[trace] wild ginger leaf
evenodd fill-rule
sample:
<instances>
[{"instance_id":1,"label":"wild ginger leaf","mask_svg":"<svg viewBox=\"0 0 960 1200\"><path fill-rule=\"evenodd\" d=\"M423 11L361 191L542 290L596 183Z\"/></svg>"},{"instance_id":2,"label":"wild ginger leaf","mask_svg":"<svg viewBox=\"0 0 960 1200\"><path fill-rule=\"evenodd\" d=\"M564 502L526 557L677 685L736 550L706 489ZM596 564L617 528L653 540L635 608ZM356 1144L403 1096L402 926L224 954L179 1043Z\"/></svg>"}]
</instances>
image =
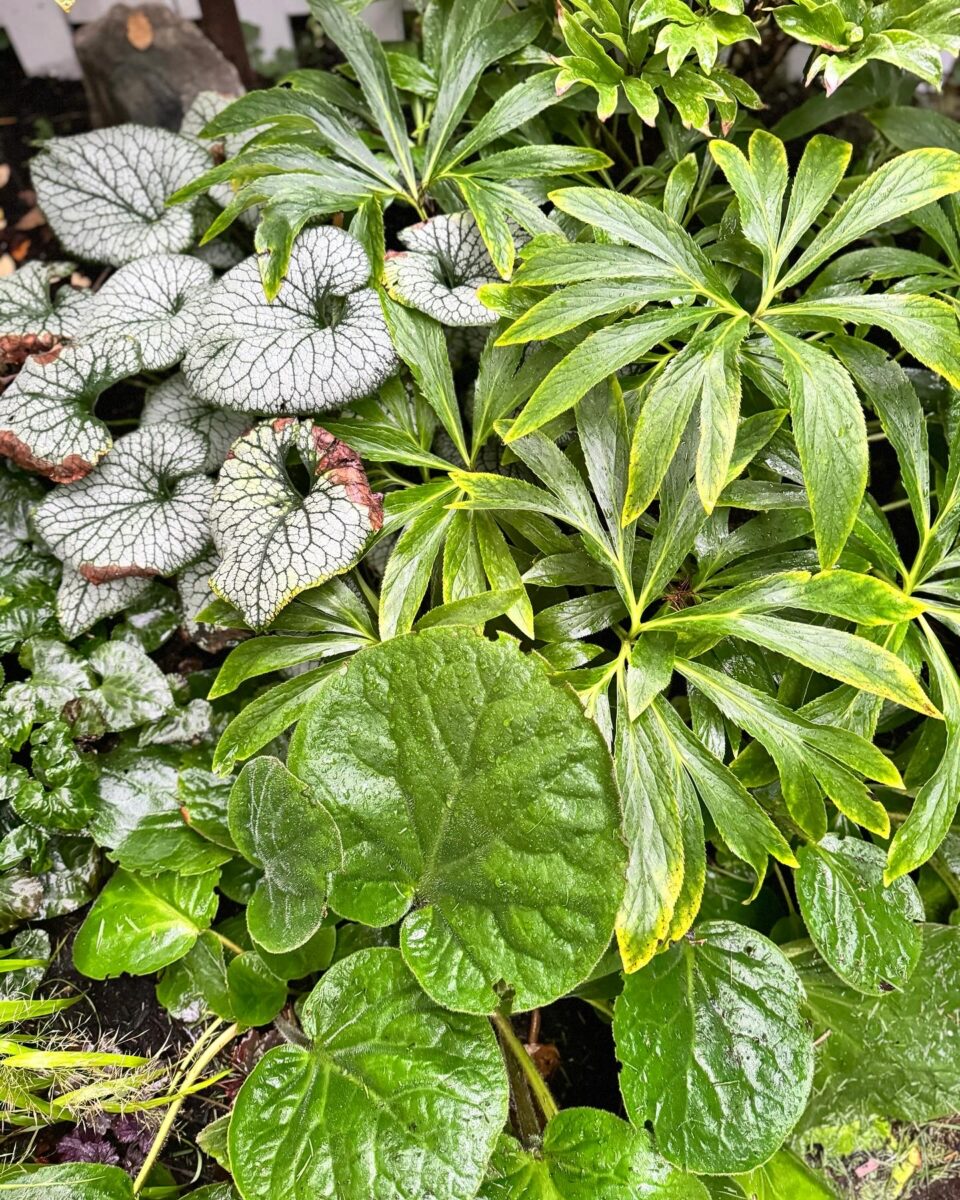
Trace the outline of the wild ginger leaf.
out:
<instances>
[{"instance_id":1,"label":"wild ginger leaf","mask_svg":"<svg viewBox=\"0 0 960 1200\"><path fill-rule=\"evenodd\" d=\"M358 455L318 425L289 417L259 425L235 442L230 456L223 466L213 494L210 518L221 561L210 583L216 594L234 604L253 628L265 627L294 596L350 568L359 559L371 534L381 529L383 511L381 495L372 493ZM286 465L293 456L306 471L309 491L304 497L291 480Z\"/></svg>"},{"instance_id":2,"label":"wild ginger leaf","mask_svg":"<svg viewBox=\"0 0 960 1200\"><path fill-rule=\"evenodd\" d=\"M517 1009L530 1008L563 994L586 976L611 940L626 856L619 834L619 806L610 757L596 726L586 718L572 694L554 685L540 659L521 654L515 642L503 636L497 643L452 627L400 637L356 655L313 701L294 734L287 764L328 807L343 840L344 866L335 878L329 902L340 915L379 927L402 919L401 944L405 960L430 995L458 1011L491 1012L507 994Z\"/></svg>"},{"instance_id":3,"label":"wild ginger leaf","mask_svg":"<svg viewBox=\"0 0 960 1200\"><path fill-rule=\"evenodd\" d=\"M796 972L781 951L763 936L734 923L718 921L697 926L692 936L654 958L643 970L629 976L615 1009L614 1028L618 1057L623 1065L620 1082L627 1113L636 1126L651 1120L660 1151L668 1161L689 1170L714 1174L743 1172L761 1164L776 1150L801 1116L808 1098L813 1074L813 1041L801 1011L804 992Z\"/></svg>"},{"instance_id":4,"label":"wild ginger leaf","mask_svg":"<svg viewBox=\"0 0 960 1200\"><path fill-rule=\"evenodd\" d=\"M247 1200L269 1200L304 1189L321 1195L333 1179L343 1200L472 1200L507 1116L508 1085L504 1064L489 1023L479 1017L443 1010L421 990L396 949L363 949L334 965L304 1002L301 1015L308 1045L285 1045L269 1051L249 1075L236 1100L229 1128L230 1167ZM290 1143L286 1134L294 1117L306 1135Z\"/></svg>"}]
</instances>

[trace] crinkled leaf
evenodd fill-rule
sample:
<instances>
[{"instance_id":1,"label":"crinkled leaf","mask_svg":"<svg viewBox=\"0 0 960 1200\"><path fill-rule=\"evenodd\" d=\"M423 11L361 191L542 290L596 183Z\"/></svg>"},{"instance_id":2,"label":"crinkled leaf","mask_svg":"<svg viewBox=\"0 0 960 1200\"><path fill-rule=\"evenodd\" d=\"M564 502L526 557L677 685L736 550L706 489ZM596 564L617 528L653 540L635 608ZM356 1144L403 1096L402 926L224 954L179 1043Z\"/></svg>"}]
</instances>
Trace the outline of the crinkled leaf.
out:
<instances>
[{"instance_id":1,"label":"crinkled leaf","mask_svg":"<svg viewBox=\"0 0 960 1200\"><path fill-rule=\"evenodd\" d=\"M68 137L48 139L31 164L31 176L40 207L65 250L81 258L119 266L153 253L178 253L189 248L194 238L191 206L166 208L166 198L211 166L208 153L193 141L163 129L127 124Z\"/></svg>"},{"instance_id":2,"label":"crinkled leaf","mask_svg":"<svg viewBox=\"0 0 960 1200\"><path fill-rule=\"evenodd\" d=\"M106 281L83 311L82 334L87 337L127 336L135 340L140 349L143 368L153 371L165 369L177 363L194 340L205 309L207 292L213 279L213 269L192 256L169 254L155 254L142 257L119 270Z\"/></svg>"},{"instance_id":3,"label":"crinkled leaf","mask_svg":"<svg viewBox=\"0 0 960 1200\"><path fill-rule=\"evenodd\" d=\"M614 1025L617 1053L623 1065L619 1082L628 1114L635 1124L652 1123L659 1150L670 1161L695 1172L714 1174L742 1172L760 1165L777 1149L802 1114L808 1098L813 1071L813 1042L801 1010L803 990L794 968L772 941L735 923L718 921L697 926L691 936L654 958L640 971L627 977L623 993L616 1003Z\"/></svg>"},{"instance_id":4,"label":"crinkled leaf","mask_svg":"<svg viewBox=\"0 0 960 1200\"><path fill-rule=\"evenodd\" d=\"M94 406L101 393L121 379L138 371L141 361L137 343L128 337L109 341L78 342L29 359L0 398L0 452L9 456L19 465L45 475L57 482L72 482L84 477L114 444L106 425L94 413Z\"/></svg>"},{"instance_id":5,"label":"crinkled leaf","mask_svg":"<svg viewBox=\"0 0 960 1200\"><path fill-rule=\"evenodd\" d=\"M505 636L495 643L461 629L437 629L394 639L360 653L320 691L293 734L289 766L327 805L342 836L345 863L331 890L331 906L344 917L383 926L404 918L401 935L404 957L430 996L460 1011L490 1012L508 993L519 1010L550 1002L586 977L610 941L622 889L625 854L619 831L619 804L609 753L595 724L584 716L574 696L552 683L540 658L522 655L517 644Z\"/></svg>"},{"instance_id":6,"label":"crinkled leaf","mask_svg":"<svg viewBox=\"0 0 960 1200\"><path fill-rule=\"evenodd\" d=\"M444 325L469 326L493 324L498 316L477 298L477 288L499 278L472 213L466 211L435 217L400 231L398 236L408 250L389 254L384 265L385 282L392 297L425 313Z\"/></svg>"},{"instance_id":7,"label":"crinkled leaf","mask_svg":"<svg viewBox=\"0 0 960 1200\"><path fill-rule=\"evenodd\" d=\"M147 390L140 422L141 427L162 423L182 426L205 438L208 448L204 470L210 472L219 470L235 440L254 423L254 416L245 412L236 412L219 408L193 395L184 376L180 372Z\"/></svg>"},{"instance_id":8,"label":"crinkled leaf","mask_svg":"<svg viewBox=\"0 0 960 1200\"><path fill-rule=\"evenodd\" d=\"M131 576L169 575L200 556L209 543L208 520L213 483L202 474L208 449L200 435L172 425L155 425L127 434L95 471L70 487L52 492L35 511L35 525L51 549L93 583Z\"/></svg>"},{"instance_id":9,"label":"crinkled leaf","mask_svg":"<svg viewBox=\"0 0 960 1200\"><path fill-rule=\"evenodd\" d=\"M838 838L830 834L819 843L803 846L798 853L800 867L796 877L796 888L801 912L813 941L827 962L843 981L858 991L875 995L906 986L921 953L922 937L918 923L924 919L923 905L915 884L907 875L884 888L883 875L886 855L877 845L855 838Z\"/></svg>"},{"instance_id":10,"label":"crinkled leaf","mask_svg":"<svg viewBox=\"0 0 960 1200\"><path fill-rule=\"evenodd\" d=\"M174 702L168 681L160 669L136 643L123 640L112 640L95 647L87 660L99 679L91 697L102 714L109 730L120 731L157 719L174 706Z\"/></svg>"},{"instance_id":11,"label":"crinkled leaf","mask_svg":"<svg viewBox=\"0 0 960 1200\"><path fill-rule=\"evenodd\" d=\"M333 966L303 1004L302 1021L310 1045L280 1047L269 1051L247 1079L237 1098L228 1132L231 1169L246 1200L275 1200L280 1196L336 1194L342 1200L473 1200L507 1113L507 1079L501 1055L488 1023L479 1017L444 1011L422 992L395 949L369 949L356 952Z\"/></svg>"},{"instance_id":12,"label":"crinkled leaf","mask_svg":"<svg viewBox=\"0 0 960 1200\"><path fill-rule=\"evenodd\" d=\"M248 928L256 943L277 954L300 947L316 932L326 915L330 876L342 863L341 839L330 815L309 790L275 758L263 757L245 765L231 792L229 812L230 832L241 854L263 872L247 910Z\"/></svg>"},{"instance_id":13,"label":"crinkled leaf","mask_svg":"<svg viewBox=\"0 0 960 1200\"><path fill-rule=\"evenodd\" d=\"M73 947L73 959L78 971L92 978L102 979L123 973L150 974L177 960L191 949L199 935L212 922L217 906L216 887L218 870L184 878L170 871L150 878L121 870L114 874L97 898L76 936Z\"/></svg>"},{"instance_id":14,"label":"crinkled leaf","mask_svg":"<svg viewBox=\"0 0 960 1200\"><path fill-rule=\"evenodd\" d=\"M261 629L297 594L349 569L360 557L371 533L381 529L383 511L380 495L372 493L358 455L320 426L287 418L260 425L238 440L222 469L214 494L211 515L221 561L210 583L216 593L236 606L250 625ZM304 497L292 481L286 466L291 458L306 470L310 491Z\"/></svg>"},{"instance_id":15,"label":"crinkled leaf","mask_svg":"<svg viewBox=\"0 0 960 1200\"><path fill-rule=\"evenodd\" d=\"M91 294L88 290L64 286L52 292L52 284L71 276L74 264L62 262L28 262L21 266L15 273L0 280L0 336L48 333L58 338L68 337L76 334L83 320Z\"/></svg>"},{"instance_id":16,"label":"crinkled leaf","mask_svg":"<svg viewBox=\"0 0 960 1200\"><path fill-rule=\"evenodd\" d=\"M231 269L209 293L197 344L187 354L183 368L190 389L197 397L231 410L310 414L338 408L373 391L395 370L396 358L375 292L367 284L371 268L360 242L339 228L309 228L295 241L287 273L276 299L268 302L262 293L256 256Z\"/></svg>"}]
</instances>

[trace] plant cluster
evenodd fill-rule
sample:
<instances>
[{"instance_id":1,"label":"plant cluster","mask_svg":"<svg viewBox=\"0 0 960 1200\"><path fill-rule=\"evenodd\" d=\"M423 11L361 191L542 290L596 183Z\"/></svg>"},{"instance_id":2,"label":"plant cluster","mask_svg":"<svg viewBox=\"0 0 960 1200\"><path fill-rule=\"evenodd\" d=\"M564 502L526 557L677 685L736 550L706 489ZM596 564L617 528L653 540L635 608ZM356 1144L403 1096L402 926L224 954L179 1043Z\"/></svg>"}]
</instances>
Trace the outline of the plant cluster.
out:
<instances>
[{"instance_id":1,"label":"plant cluster","mask_svg":"<svg viewBox=\"0 0 960 1200\"><path fill-rule=\"evenodd\" d=\"M187 1194L205 1200L701 1200L833 1196L801 1155L827 1129L871 1120L928 1121L960 1108L958 1045L960 682L952 660L960 625L960 126L909 103L915 77L938 84L941 50L958 49L956 4L785 4L767 16L736 1L582 0L502 14L493 0L427 0L411 43L386 51L346 3L312 0L315 16L347 62L335 71L301 71L232 103L203 94L177 134L130 125L47 142L32 166L39 201L66 254L107 267L90 290L72 286L70 263L29 264L0 284L0 345L12 370L0 398L2 532L0 646L12 665L0 697L0 927L90 907L73 941L73 964L90 979L157 975L156 996L174 1020L203 1028L136 1180L114 1162L21 1166L0 1172L6 1193L92 1200ZM558 1104L534 1054L540 1011L571 997L611 1030L623 1113ZM236 1036L272 1024L278 1035L199 1143L230 1181L187 1193L157 1160L181 1103ZM737 62L774 28L813 49L808 73L827 85L770 131ZM865 109L871 131L855 145L819 127ZM33 1119L78 1114L41 1078ZM43 955L3 963L37 973Z\"/></svg>"}]
</instances>

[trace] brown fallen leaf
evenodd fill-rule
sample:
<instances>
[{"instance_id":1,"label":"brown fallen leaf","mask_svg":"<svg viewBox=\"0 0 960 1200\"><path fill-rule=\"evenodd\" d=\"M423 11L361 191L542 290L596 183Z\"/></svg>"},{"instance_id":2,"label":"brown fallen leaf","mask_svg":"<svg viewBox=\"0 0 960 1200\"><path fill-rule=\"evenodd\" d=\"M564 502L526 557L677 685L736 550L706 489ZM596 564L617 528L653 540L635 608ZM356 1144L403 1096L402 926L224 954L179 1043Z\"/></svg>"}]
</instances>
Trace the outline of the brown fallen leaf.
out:
<instances>
[{"instance_id":1,"label":"brown fallen leaf","mask_svg":"<svg viewBox=\"0 0 960 1200\"><path fill-rule=\"evenodd\" d=\"M6 253L0 256L0 277L5 277L14 274L16 270L16 262L10 254Z\"/></svg>"},{"instance_id":2,"label":"brown fallen leaf","mask_svg":"<svg viewBox=\"0 0 960 1200\"><path fill-rule=\"evenodd\" d=\"M10 180L11 170L9 163L0 163L0 188L6 187Z\"/></svg>"},{"instance_id":3,"label":"brown fallen leaf","mask_svg":"<svg viewBox=\"0 0 960 1200\"><path fill-rule=\"evenodd\" d=\"M137 9L129 14L126 27L127 39L134 48L140 51L146 50L152 45L154 38L154 30L148 16L144 11Z\"/></svg>"},{"instance_id":4,"label":"brown fallen leaf","mask_svg":"<svg viewBox=\"0 0 960 1200\"><path fill-rule=\"evenodd\" d=\"M74 288L83 289L91 287L92 282L89 277L79 272L73 272L70 277L70 283Z\"/></svg>"},{"instance_id":5,"label":"brown fallen leaf","mask_svg":"<svg viewBox=\"0 0 960 1200\"><path fill-rule=\"evenodd\" d=\"M16 221L14 228L20 231L28 231L43 226L47 222L39 207L34 206Z\"/></svg>"}]
</instances>

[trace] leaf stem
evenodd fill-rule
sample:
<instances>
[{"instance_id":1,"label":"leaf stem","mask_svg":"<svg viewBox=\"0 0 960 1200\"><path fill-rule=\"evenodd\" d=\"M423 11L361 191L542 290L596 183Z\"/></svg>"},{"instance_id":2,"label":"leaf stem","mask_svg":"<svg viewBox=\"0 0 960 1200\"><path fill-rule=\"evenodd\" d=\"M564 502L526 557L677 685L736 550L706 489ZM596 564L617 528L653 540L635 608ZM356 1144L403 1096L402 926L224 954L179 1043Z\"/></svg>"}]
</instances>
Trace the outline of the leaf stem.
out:
<instances>
[{"instance_id":1,"label":"leaf stem","mask_svg":"<svg viewBox=\"0 0 960 1200\"><path fill-rule=\"evenodd\" d=\"M548 1121L559 1113L559 1109L546 1083L540 1074L535 1063L516 1034L509 1018L500 1012L495 1012L491 1018L500 1038L502 1045L509 1050L519 1066L544 1117Z\"/></svg>"},{"instance_id":2,"label":"leaf stem","mask_svg":"<svg viewBox=\"0 0 960 1200\"><path fill-rule=\"evenodd\" d=\"M237 1035L240 1030L239 1024L233 1023L197 1059L184 1078L178 1094L169 1107L159 1128L148 1153L133 1185L133 1195L138 1195L143 1188L168 1138L181 1107L189 1094L190 1087L199 1077L210 1063Z\"/></svg>"},{"instance_id":3,"label":"leaf stem","mask_svg":"<svg viewBox=\"0 0 960 1200\"><path fill-rule=\"evenodd\" d=\"M223 946L234 954L239 956L245 953L244 949L239 945L225 936L212 929L210 931L213 935Z\"/></svg>"}]
</instances>

